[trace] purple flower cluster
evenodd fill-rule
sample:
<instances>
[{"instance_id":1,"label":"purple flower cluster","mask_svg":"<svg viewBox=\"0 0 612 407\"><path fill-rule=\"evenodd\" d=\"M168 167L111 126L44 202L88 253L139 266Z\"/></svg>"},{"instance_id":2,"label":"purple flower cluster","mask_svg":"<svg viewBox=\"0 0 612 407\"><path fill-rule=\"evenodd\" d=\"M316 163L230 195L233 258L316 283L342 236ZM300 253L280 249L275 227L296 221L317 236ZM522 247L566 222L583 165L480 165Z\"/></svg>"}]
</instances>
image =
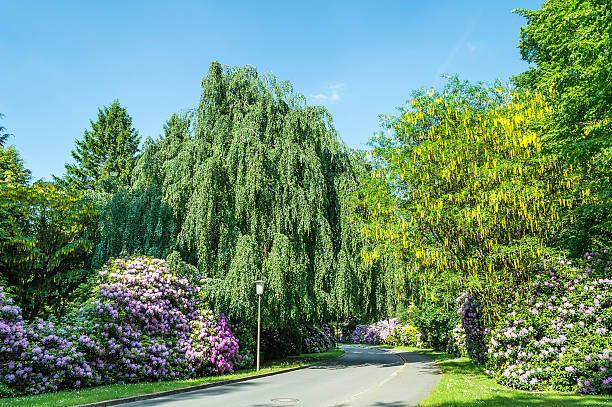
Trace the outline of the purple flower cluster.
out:
<instances>
[{"instance_id":1,"label":"purple flower cluster","mask_svg":"<svg viewBox=\"0 0 612 407\"><path fill-rule=\"evenodd\" d=\"M302 337L302 351L306 353L315 353L324 352L336 345L334 337L330 328L326 323L321 326L313 324L314 325L303 327L298 327L298 330Z\"/></svg>"},{"instance_id":2,"label":"purple flower cluster","mask_svg":"<svg viewBox=\"0 0 612 407\"><path fill-rule=\"evenodd\" d=\"M464 347L466 355L469 357L472 363L481 364L485 362L487 358L487 354L485 342L485 338L488 333L488 329L484 326L480 305L469 292L463 292L456 300L458 308L457 312L461 320L461 325L460 329L455 328L457 332L453 331L453 340L458 340L458 344L454 345L458 348ZM463 334L460 333L463 329Z\"/></svg>"},{"instance_id":3,"label":"purple flower cluster","mask_svg":"<svg viewBox=\"0 0 612 407\"><path fill-rule=\"evenodd\" d=\"M552 390L572 391L595 394L602 393L612 393L612 355L610 331L612 327L612 280L610 276L610 257L607 250L602 253L587 253L582 261L576 262L558 258L548 267L537 265L538 275L529 285L526 299L516 304L509 304L506 316L491 333L489 341L489 362L486 371L499 382L521 389Z\"/></svg>"},{"instance_id":4,"label":"purple flower cluster","mask_svg":"<svg viewBox=\"0 0 612 407\"><path fill-rule=\"evenodd\" d=\"M0 292L0 333L4 344L0 351L0 376L5 384L19 392L38 393L62 389L83 387L101 384L186 378L192 375L231 372L235 362L239 361L238 343L223 315L216 320L210 311L198 311L197 288L193 288L185 279L178 278L165 267L163 260L137 257L112 260L99 272L99 280L91 300L61 324L39 320L25 325L19 310Z\"/></svg>"}]
</instances>

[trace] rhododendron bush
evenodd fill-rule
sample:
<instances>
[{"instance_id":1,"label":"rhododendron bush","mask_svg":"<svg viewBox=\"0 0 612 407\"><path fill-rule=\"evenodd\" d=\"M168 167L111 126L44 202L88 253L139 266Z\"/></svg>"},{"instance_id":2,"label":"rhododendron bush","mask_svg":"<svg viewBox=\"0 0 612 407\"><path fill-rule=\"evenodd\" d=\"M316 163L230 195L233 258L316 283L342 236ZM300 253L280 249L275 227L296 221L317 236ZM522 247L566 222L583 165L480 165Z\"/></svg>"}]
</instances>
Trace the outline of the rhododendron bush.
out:
<instances>
[{"instance_id":1,"label":"rhododendron bush","mask_svg":"<svg viewBox=\"0 0 612 407\"><path fill-rule=\"evenodd\" d=\"M112 260L100 270L98 283L91 298L83 307L69 317L66 323L38 320L28 324L21 318L21 310L0 292L0 339L3 345L0 349L0 376L4 385L17 393L23 392L34 393L108 383L185 378L195 375L215 374L233 371L235 364L243 358L239 351L239 344L224 316L215 317L210 311L199 309L197 287L192 287L186 279L179 278L166 268L163 260L139 257Z\"/></svg>"},{"instance_id":2,"label":"rhododendron bush","mask_svg":"<svg viewBox=\"0 0 612 407\"><path fill-rule=\"evenodd\" d=\"M588 393L612 393L612 284L609 253L606 249L603 253L587 253L581 262L558 259L550 266L538 265L539 272L531 284L525 302L509 305L506 316L490 334L488 373L501 383L522 389L574 391Z\"/></svg>"},{"instance_id":3,"label":"rhododendron bush","mask_svg":"<svg viewBox=\"0 0 612 407\"><path fill-rule=\"evenodd\" d=\"M303 327L299 327L298 330L302 336L302 352L307 353L315 353L324 352L335 346L336 344L334 336L331 331L330 327L326 324L319 326L314 324Z\"/></svg>"},{"instance_id":4,"label":"rhododendron bush","mask_svg":"<svg viewBox=\"0 0 612 407\"><path fill-rule=\"evenodd\" d=\"M370 325L357 324L354 330L350 336L350 342L354 343L377 344L399 345L412 346L421 346L420 335L416 327L398 322L398 318L386 318ZM343 335L345 342L349 336Z\"/></svg>"}]
</instances>

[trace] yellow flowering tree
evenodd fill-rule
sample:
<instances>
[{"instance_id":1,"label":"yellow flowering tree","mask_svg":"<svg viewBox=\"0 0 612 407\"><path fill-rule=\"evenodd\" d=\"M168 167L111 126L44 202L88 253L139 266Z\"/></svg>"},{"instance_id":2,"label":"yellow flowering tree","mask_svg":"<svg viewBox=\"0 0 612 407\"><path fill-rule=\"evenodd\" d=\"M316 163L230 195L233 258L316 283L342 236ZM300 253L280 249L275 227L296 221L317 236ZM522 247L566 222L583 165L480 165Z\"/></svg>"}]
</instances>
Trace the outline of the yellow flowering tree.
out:
<instances>
[{"instance_id":1,"label":"yellow flowering tree","mask_svg":"<svg viewBox=\"0 0 612 407\"><path fill-rule=\"evenodd\" d=\"M366 262L371 262L383 254L404 262L398 279L405 285L418 286L423 294L428 294L428 286L441 278L468 284L473 290L480 291L491 305L511 292L500 288L510 288L529 278L528 267L542 254L553 250L558 233L574 221L570 209L591 199L589 189L581 188L579 172L563 167L557 157L548 153L541 136L543 130L534 125L552 111L543 94L514 93L500 85L488 87L463 83L453 78L442 92L428 91L417 92L398 117L382 117L389 134L378 135L371 141L372 187L364 193L362 203L368 210L367 222L363 223L362 232L377 243L361 254Z\"/></svg>"}]
</instances>

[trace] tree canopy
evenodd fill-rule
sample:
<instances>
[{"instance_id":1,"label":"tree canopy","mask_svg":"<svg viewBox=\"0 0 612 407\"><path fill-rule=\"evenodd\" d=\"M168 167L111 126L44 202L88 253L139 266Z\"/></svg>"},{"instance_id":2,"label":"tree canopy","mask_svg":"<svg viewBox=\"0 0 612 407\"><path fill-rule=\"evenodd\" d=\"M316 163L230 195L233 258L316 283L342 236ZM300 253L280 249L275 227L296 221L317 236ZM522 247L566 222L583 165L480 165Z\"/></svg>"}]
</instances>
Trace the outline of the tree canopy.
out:
<instances>
[{"instance_id":1,"label":"tree canopy","mask_svg":"<svg viewBox=\"0 0 612 407\"><path fill-rule=\"evenodd\" d=\"M384 244L386 256L402 258L409 266L399 273L401 278L426 290L428 285L436 280L453 281L458 275L460 284L469 286L491 305L499 302L499 297L509 293L498 288L516 286L529 278L528 268L531 263L558 245L558 236L576 220L571 209L594 200L579 171L566 169L558 156L547 151L542 128L535 125L552 112L547 97L541 94L514 93L500 86L482 86L459 82L456 78L450 80L444 91L417 91L412 101L400 110L400 115L383 117L384 124L390 131L373 139L371 159L374 166L373 175L379 186L366 191L363 202L369 214L361 232ZM365 260L370 262L381 255L377 250L364 253Z\"/></svg>"},{"instance_id":2,"label":"tree canopy","mask_svg":"<svg viewBox=\"0 0 612 407\"><path fill-rule=\"evenodd\" d=\"M522 27L519 47L523 59L534 65L526 72L515 77L514 81L519 87L548 93L555 108L545 119L546 127L547 148L563 157L567 169L578 169L584 173L584 181L599 199L575 208L577 218L576 227L563 235L575 256L587 250L609 246L612 242L612 139L612 17L612 8L608 0L546 0L540 10L515 10L527 19L526 25Z\"/></svg>"}]
</instances>

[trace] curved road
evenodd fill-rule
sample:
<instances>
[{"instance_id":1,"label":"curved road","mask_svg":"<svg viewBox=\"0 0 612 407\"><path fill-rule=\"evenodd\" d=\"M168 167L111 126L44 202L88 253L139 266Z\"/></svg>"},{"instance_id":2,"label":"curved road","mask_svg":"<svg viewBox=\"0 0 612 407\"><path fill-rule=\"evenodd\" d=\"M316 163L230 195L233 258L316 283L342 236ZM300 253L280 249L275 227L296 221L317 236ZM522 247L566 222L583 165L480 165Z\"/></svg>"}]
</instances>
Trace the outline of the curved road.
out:
<instances>
[{"instance_id":1,"label":"curved road","mask_svg":"<svg viewBox=\"0 0 612 407\"><path fill-rule=\"evenodd\" d=\"M345 355L335 360L296 371L160 398L130 403L125 405L131 407L191 407L210 406L233 407L311 406L315 407L330 406L364 406L387 407L415 406L433 390L439 379L439 370L433 362L418 354L387 349L353 345L344 345Z\"/></svg>"}]
</instances>

